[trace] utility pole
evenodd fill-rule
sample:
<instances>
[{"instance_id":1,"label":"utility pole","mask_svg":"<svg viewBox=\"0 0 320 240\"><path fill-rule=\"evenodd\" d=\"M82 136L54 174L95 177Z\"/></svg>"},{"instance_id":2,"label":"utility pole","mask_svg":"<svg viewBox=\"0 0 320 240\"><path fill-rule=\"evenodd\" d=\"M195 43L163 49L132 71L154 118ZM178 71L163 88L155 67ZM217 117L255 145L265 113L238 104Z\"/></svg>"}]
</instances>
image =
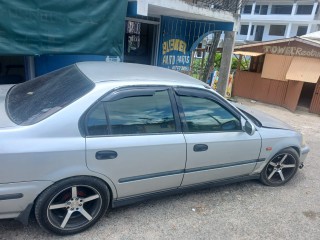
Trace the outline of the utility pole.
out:
<instances>
[{"instance_id":1,"label":"utility pole","mask_svg":"<svg viewBox=\"0 0 320 240\"><path fill-rule=\"evenodd\" d=\"M213 69L211 68L214 68L214 63L217 50L218 45L220 40L221 35L221 31L215 31L214 34L214 36L211 48L210 49L210 50L207 62L201 79L203 82L207 82L208 79L211 71L209 71Z\"/></svg>"},{"instance_id":2,"label":"utility pole","mask_svg":"<svg viewBox=\"0 0 320 240\"><path fill-rule=\"evenodd\" d=\"M225 35L223 45L222 57L221 62L219 76L219 80L217 84L217 92L221 94L223 96L225 96L231 68L232 59L234 47L235 39L235 32L233 31L225 31Z\"/></svg>"}]
</instances>

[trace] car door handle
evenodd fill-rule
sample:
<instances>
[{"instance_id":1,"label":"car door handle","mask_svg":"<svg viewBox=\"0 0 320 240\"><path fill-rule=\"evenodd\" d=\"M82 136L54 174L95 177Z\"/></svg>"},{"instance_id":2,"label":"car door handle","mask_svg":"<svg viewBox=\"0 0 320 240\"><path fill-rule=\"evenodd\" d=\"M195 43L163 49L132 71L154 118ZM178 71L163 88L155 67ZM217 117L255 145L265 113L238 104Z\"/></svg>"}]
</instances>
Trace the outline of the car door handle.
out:
<instances>
[{"instance_id":1,"label":"car door handle","mask_svg":"<svg viewBox=\"0 0 320 240\"><path fill-rule=\"evenodd\" d=\"M193 148L194 152L200 152L208 150L208 145L204 144L195 144Z\"/></svg>"},{"instance_id":2,"label":"car door handle","mask_svg":"<svg viewBox=\"0 0 320 240\"><path fill-rule=\"evenodd\" d=\"M117 158L118 155L117 152L109 150L103 150L105 151L100 151L96 152L96 155L95 156L97 160L102 160L113 159Z\"/></svg>"}]
</instances>

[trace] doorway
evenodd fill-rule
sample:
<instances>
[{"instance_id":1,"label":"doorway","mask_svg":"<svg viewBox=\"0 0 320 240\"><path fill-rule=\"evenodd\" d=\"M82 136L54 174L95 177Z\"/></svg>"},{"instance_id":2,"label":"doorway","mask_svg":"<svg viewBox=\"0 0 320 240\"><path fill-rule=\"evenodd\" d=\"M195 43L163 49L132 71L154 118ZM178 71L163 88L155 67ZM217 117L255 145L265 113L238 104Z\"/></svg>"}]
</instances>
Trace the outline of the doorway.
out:
<instances>
[{"instance_id":1,"label":"doorway","mask_svg":"<svg viewBox=\"0 0 320 240\"><path fill-rule=\"evenodd\" d=\"M254 41L262 41L263 37L264 30L264 26L258 25L257 24L255 34Z\"/></svg>"},{"instance_id":2,"label":"doorway","mask_svg":"<svg viewBox=\"0 0 320 240\"><path fill-rule=\"evenodd\" d=\"M315 91L316 84L314 83L312 83L304 82L303 85L299 99L298 104L299 107L302 108L309 109L311 104L312 99L314 91Z\"/></svg>"},{"instance_id":3,"label":"doorway","mask_svg":"<svg viewBox=\"0 0 320 240\"><path fill-rule=\"evenodd\" d=\"M157 31L157 25L151 24L146 23L132 20L126 20L126 29L124 43L124 62L135 63L150 65L155 65L155 51Z\"/></svg>"},{"instance_id":4,"label":"doorway","mask_svg":"<svg viewBox=\"0 0 320 240\"><path fill-rule=\"evenodd\" d=\"M320 114L320 79L319 77L318 83L316 85L315 90L313 94L313 96L310 107L310 112L318 114Z\"/></svg>"},{"instance_id":5,"label":"doorway","mask_svg":"<svg viewBox=\"0 0 320 240\"><path fill-rule=\"evenodd\" d=\"M20 83L26 81L25 66L25 58L22 56L0 56L0 84L15 84Z\"/></svg>"}]
</instances>

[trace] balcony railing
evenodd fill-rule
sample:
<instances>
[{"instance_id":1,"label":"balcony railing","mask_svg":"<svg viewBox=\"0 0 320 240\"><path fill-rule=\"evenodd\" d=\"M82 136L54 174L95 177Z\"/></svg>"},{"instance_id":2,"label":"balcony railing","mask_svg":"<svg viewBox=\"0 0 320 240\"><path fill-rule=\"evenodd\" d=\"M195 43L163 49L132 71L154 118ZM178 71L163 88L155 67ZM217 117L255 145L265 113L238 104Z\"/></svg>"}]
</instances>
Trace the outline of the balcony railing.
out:
<instances>
[{"instance_id":1,"label":"balcony railing","mask_svg":"<svg viewBox=\"0 0 320 240\"><path fill-rule=\"evenodd\" d=\"M242 6L246 0L182 0L185 2L201 7L208 8L216 10L217 9L235 13L237 13L239 9L241 9Z\"/></svg>"}]
</instances>

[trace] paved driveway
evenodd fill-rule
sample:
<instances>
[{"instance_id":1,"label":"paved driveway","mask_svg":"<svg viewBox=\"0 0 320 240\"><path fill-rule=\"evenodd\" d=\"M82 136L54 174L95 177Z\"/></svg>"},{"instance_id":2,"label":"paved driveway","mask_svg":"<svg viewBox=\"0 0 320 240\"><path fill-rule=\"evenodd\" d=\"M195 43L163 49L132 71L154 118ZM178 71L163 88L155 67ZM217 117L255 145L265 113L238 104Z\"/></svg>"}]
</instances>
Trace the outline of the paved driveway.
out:
<instances>
[{"instance_id":1,"label":"paved driveway","mask_svg":"<svg viewBox=\"0 0 320 240\"><path fill-rule=\"evenodd\" d=\"M292 113L282 108L258 103L252 103L246 100L239 100L245 104L266 112L285 121L303 133L312 150L309 155L303 170L298 171L296 177L285 186L276 188L266 187L255 181L245 182L167 197L117 209L110 211L101 221L88 231L66 239L167 239L310 239L320 239L320 117L303 112ZM41 230L33 219L28 227L24 227L19 223L13 220L0 220L0 239L60 239Z\"/></svg>"}]
</instances>

